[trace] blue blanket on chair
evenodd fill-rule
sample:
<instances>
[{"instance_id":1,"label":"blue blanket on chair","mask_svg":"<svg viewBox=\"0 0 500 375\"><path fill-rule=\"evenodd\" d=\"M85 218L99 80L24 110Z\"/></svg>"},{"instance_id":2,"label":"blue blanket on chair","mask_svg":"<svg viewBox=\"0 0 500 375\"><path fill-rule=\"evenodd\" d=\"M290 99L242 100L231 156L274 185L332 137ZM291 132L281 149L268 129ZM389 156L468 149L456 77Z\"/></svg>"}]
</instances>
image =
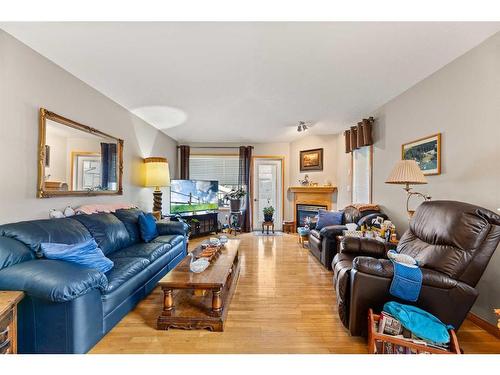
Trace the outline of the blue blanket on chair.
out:
<instances>
[{"instance_id":1,"label":"blue blanket on chair","mask_svg":"<svg viewBox=\"0 0 500 375\"><path fill-rule=\"evenodd\" d=\"M394 296L407 301L413 302L417 301L421 290L423 275L415 260L413 265L409 263L411 262L401 263L397 261L399 254L390 251L389 258L393 262L394 268L394 274L390 289L390 293Z\"/></svg>"}]
</instances>

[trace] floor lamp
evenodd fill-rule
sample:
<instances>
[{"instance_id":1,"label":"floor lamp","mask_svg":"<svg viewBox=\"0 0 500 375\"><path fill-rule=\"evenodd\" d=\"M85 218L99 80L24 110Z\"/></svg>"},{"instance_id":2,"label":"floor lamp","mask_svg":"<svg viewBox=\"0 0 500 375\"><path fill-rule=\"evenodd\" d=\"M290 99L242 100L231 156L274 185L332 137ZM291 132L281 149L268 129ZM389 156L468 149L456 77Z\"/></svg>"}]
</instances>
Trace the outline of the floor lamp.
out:
<instances>
[{"instance_id":1,"label":"floor lamp","mask_svg":"<svg viewBox=\"0 0 500 375\"><path fill-rule=\"evenodd\" d=\"M403 189L407 192L406 208L409 219L413 216L414 210L409 210L409 202L411 197L418 196L427 201L432 198L419 192L412 191L410 185L421 184L427 184L427 180L415 160L401 160L396 164L388 178L385 182L389 184L402 184L406 186Z\"/></svg>"}]
</instances>

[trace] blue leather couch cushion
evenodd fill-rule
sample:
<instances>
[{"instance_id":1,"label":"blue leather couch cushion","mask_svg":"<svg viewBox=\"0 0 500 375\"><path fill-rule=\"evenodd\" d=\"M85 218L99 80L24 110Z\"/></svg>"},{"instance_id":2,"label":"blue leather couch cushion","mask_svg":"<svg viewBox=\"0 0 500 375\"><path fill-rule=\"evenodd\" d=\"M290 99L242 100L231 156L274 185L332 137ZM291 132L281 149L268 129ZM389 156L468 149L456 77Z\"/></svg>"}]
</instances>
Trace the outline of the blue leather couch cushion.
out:
<instances>
[{"instance_id":1,"label":"blue leather couch cushion","mask_svg":"<svg viewBox=\"0 0 500 375\"><path fill-rule=\"evenodd\" d=\"M0 290L22 290L31 295L36 297L54 302L67 302L85 294L94 289L98 289L102 291L106 290L108 282L104 274L96 270L92 269L83 268L77 265L57 260L40 259L36 259L14 265L0 271Z\"/></svg>"},{"instance_id":2,"label":"blue leather couch cushion","mask_svg":"<svg viewBox=\"0 0 500 375\"><path fill-rule=\"evenodd\" d=\"M330 211L322 209L321 208L318 212L318 218L315 229L320 230L325 227L333 225L341 225L343 221L343 215L344 215L342 211Z\"/></svg>"},{"instance_id":3,"label":"blue leather couch cushion","mask_svg":"<svg viewBox=\"0 0 500 375\"><path fill-rule=\"evenodd\" d=\"M177 235L186 236L189 228L187 224L183 222L175 221L159 221L161 222L157 222L157 229L160 236L163 235L170 235L174 234Z\"/></svg>"},{"instance_id":4,"label":"blue leather couch cushion","mask_svg":"<svg viewBox=\"0 0 500 375\"><path fill-rule=\"evenodd\" d=\"M139 228L142 240L145 242L150 242L159 235L156 225L156 221L154 216L150 213L148 213L139 215Z\"/></svg>"},{"instance_id":5,"label":"blue leather couch cushion","mask_svg":"<svg viewBox=\"0 0 500 375\"><path fill-rule=\"evenodd\" d=\"M115 251L126 247L130 242L129 234L123 222L120 221L117 217L112 214L102 213L104 214L78 215L73 217L85 226L94 238L105 255L107 255Z\"/></svg>"},{"instance_id":6,"label":"blue leather couch cushion","mask_svg":"<svg viewBox=\"0 0 500 375\"><path fill-rule=\"evenodd\" d=\"M154 262L148 266L147 271L154 275L164 267L169 264L172 260L182 253L185 255L185 249L183 245L178 245L170 249L163 255Z\"/></svg>"},{"instance_id":7,"label":"blue leather couch cushion","mask_svg":"<svg viewBox=\"0 0 500 375\"><path fill-rule=\"evenodd\" d=\"M127 281L145 269L150 263L146 258L134 257L116 257L115 254L111 254L109 257L114 263L114 267L108 272L105 275L108 281L108 285L103 293L106 294L112 293L114 291Z\"/></svg>"},{"instance_id":8,"label":"blue leather couch cushion","mask_svg":"<svg viewBox=\"0 0 500 375\"><path fill-rule=\"evenodd\" d=\"M35 257L34 253L24 244L14 239L6 237L0 237L0 270L19 263L30 260L34 259Z\"/></svg>"},{"instance_id":9,"label":"blue leather couch cushion","mask_svg":"<svg viewBox=\"0 0 500 375\"><path fill-rule=\"evenodd\" d=\"M60 219L54 219L27 221L15 223L7 224L0 226L0 236L12 238L21 242L27 246L38 255L41 256L40 247L40 243L45 242L52 242L68 244L73 244L83 242L90 239L91 235L84 225L72 218L62 218Z\"/></svg>"},{"instance_id":10,"label":"blue leather couch cushion","mask_svg":"<svg viewBox=\"0 0 500 375\"><path fill-rule=\"evenodd\" d=\"M125 246L129 246L136 243L142 242L140 235L139 229L139 225L138 221L139 215L144 211L137 209L118 209L114 214L119 220L123 222L129 234L130 238L130 242Z\"/></svg>"},{"instance_id":11,"label":"blue leather couch cushion","mask_svg":"<svg viewBox=\"0 0 500 375\"><path fill-rule=\"evenodd\" d=\"M172 247L182 242L184 238L183 236L179 235L172 234L170 235L163 235L156 237L153 241L153 242L166 243L170 244Z\"/></svg>"},{"instance_id":12,"label":"blue leather couch cushion","mask_svg":"<svg viewBox=\"0 0 500 375\"><path fill-rule=\"evenodd\" d=\"M66 245L68 244L46 243L41 243L41 249L44 256L48 259L52 259L64 261L76 264L86 268L95 269L103 273L108 272L113 266L113 262L104 256L103 252L98 247L96 242L93 238L87 241L78 244Z\"/></svg>"},{"instance_id":13,"label":"blue leather couch cushion","mask_svg":"<svg viewBox=\"0 0 500 375\"><path fill-rule=\"evenodd\" d=\"M148 243L141 243L133 245L112 254L114 259L128 257L136 257L145 258L152 262L153 262L161 256L166 253L171 249L171 245L167 243L161 243L152 242Z\"/></svg>"}]
</instances>

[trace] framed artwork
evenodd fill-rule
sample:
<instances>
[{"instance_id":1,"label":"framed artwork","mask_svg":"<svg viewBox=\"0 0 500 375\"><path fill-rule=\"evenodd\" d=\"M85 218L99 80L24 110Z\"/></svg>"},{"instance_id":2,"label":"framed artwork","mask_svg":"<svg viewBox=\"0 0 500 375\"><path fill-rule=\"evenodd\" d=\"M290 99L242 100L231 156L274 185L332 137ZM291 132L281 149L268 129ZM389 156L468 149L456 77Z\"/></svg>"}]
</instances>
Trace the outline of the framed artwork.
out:
<instances>
[{"instance_id":1,"label":"framed artwork","mask_svg":"<svg viewBox=\"0 0 500 375\"><path fill-rule=\"evenodd\" d=\"M300 172L315 171L323 171L323 148L314 149L301 151L300 152Z\"/></svg>"},{"instance_id":2,"label":"framed artwork","mask_svg":"<svg viewBox=\"0 0 500 375\"><path fill-rule=\"evenodd\" d=\"M441 132L433 135L416 140L402 145L402 160L415 160L422 171L424 175L437 175L441 173Z\"/></svg>"}]
</instances>

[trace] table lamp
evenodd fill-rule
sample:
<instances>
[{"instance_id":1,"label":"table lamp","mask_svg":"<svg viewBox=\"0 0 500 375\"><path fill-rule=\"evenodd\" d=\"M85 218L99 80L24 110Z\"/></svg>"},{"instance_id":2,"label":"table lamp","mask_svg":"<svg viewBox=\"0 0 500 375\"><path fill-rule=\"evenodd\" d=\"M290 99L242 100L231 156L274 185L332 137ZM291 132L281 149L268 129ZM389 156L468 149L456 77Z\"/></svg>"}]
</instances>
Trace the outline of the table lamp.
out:
<instances>
[{"instance_id":1,"label":"table lamp","mask_svg":"<svg viewBox=\"0 0 500 375\"><path fill-rule=\"evenodd\" d=\"M168 162L166 158L160 157L150 157L144 159L145 169L145 180L144 187L154 187L155 189L153 193L153 211L159 211L161 214L162 206L162 193L160 189L162 187L166 187L170 186L170 176Z\"/></svg>"},{"instance_id":2,"label":"table lamp","mask_svg":"<svg viewBox=\"0 0 500 375\"><path fill-rule=\"evenodd\" d=\"M409 201L412 196L420 196L426 201L431 199L431 197L418 192L411 191L410 185L421 184L427 184L427 180L415 160L402 160L397 162L388 178L385 182L389 184L402 184L406 186L403 188L407 193L406 208L409 218L413 217L414 211L409 209Z\"/></svg>"}]
</instances>

